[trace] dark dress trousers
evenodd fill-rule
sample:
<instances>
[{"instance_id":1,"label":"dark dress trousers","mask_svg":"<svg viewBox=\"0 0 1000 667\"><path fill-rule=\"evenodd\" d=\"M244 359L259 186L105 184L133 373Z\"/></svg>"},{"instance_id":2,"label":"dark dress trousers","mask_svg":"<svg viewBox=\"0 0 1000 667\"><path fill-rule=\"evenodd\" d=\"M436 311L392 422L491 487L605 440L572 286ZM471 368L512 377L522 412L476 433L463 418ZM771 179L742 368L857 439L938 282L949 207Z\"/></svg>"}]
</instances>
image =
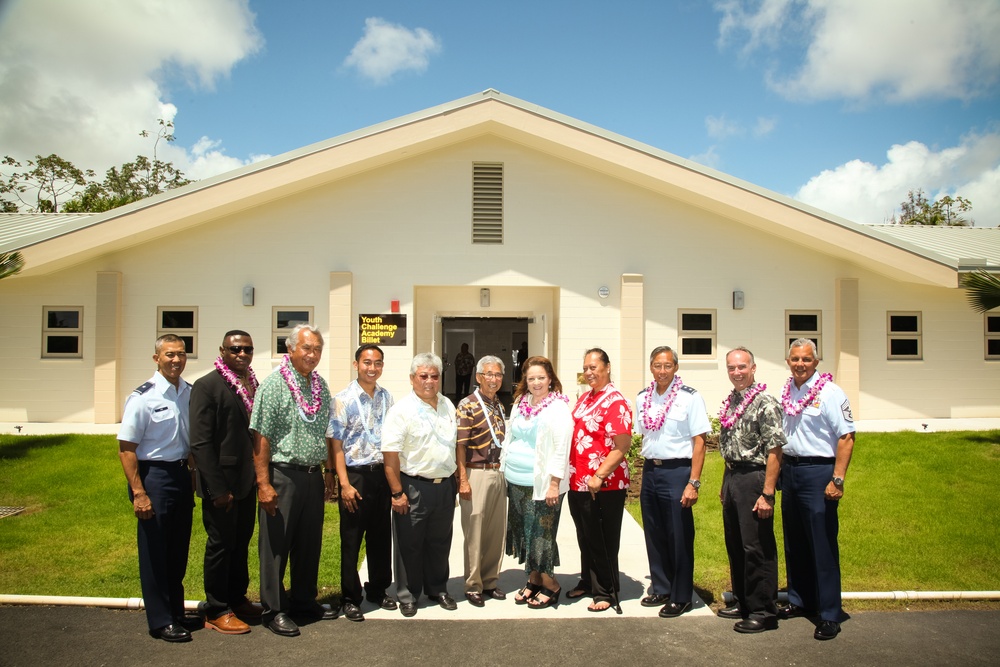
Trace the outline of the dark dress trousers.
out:
<instances>
[{"instance_id":1,"label":"dark dress trousers","mask_svg":"<svg viewBox=\"0 0 1000 667\"><path fill-rule=\"evenodd\" d=\"M253 534L256 509L255 476L249 416L242 400L218 372L214 370L193 384L190 406L190 441L198 472L198 494L202 499L202 516L207 536L204 564L204 585L208 605L207 616L215 619L245 598L249 583L248 560L248 546ZM234 495L231 508L213 506L213 500L228 493Z\"/></svg>"}]
</instances>

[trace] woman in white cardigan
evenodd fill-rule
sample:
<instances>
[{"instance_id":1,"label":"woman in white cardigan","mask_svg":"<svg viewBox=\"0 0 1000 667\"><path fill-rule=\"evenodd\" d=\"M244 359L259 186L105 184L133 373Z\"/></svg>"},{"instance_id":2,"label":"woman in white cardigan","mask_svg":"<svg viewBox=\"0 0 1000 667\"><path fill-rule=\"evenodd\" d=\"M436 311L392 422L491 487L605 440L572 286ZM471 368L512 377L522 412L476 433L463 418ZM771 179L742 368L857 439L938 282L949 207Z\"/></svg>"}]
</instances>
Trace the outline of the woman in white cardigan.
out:
<instances>
[{"instance_id":1,"label":"woman in white cardigan","mask_svg":"<svg viewBox=\"0 0 1000 667\"><path fill-rule=\"evenodd\" d=\"M524 563L529 582L515 596L516 604L528 604L533 610L558 605L561 589L554 575L554 569L559 563L556 539L563 497L568 490L570 444L572 439L573 421L566 396L549 360L535 355L525 362L520 381L514 392L512 413L507 439L504 444L502 459L509 499L506 553Z\"/></svg>"}]
</instances>

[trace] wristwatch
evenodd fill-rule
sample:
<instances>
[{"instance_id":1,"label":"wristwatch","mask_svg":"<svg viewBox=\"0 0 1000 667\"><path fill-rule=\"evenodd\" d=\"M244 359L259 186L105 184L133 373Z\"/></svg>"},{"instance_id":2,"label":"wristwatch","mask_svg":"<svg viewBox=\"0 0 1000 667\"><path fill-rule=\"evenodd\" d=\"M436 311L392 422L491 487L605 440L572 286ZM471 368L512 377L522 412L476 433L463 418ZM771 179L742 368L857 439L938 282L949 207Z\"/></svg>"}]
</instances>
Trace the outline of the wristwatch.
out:
<instances>
[{"instance_id":1,"label":"wristwatch","mask_svg":"<svg viewBox=\"0 0 1000 667\"><path fill-rule=\"evenodd\" d=\"M696 479L689 479L688 484L690 484L696 490L700 490L701 483L700 480Z\"/></svg>"},{"instance_id":2,"label":"wristwatch","mask_svg":"<svg viewBox=\"0 0 1000 667\"><path fill-rule=\"evenodd\" d=\"M403 490L400 491L395 493L390 494L393 500L401 498L404 494Z\"/></svg>"},{"instance_id":3,"label":"wristwatch","mask_svg":"<svg viewBox=\"0 0 1000 667\"><path fill-rule=\"evenodd\" d=\"M844 478L835 476L832 479L833 484L838 487L842 487L844 484Z\"/></svg>"},{"instance_id":4,"label":"wristwatch","mask_svg":"<svg viewBox=\"0 0 1000 667\"><path fill-rule=\"evenodd\" d=\"M770 494L762 493L761 496L767 501L773 505L775 502L775 496L774 494Z\"/></svg>"}]
</instances>

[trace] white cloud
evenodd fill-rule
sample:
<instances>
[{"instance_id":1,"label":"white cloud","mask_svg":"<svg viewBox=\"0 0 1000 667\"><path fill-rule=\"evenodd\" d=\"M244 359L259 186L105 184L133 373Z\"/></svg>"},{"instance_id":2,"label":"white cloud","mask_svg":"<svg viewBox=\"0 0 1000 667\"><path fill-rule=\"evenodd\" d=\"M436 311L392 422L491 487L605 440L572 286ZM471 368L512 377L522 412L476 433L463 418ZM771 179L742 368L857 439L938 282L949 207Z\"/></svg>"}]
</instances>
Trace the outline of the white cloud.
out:
<instances>
[{"instance_id":1,"label":"white cloud","mask_svg":"<svg viewBox=\"0 0 1000 667\"><path fill-rule=\"evenodd\" d=\"M967 135L959 145L936 151L917 141L892 146L887 153L887 161L881 165L855 160L819 174L799 189L794 197L806 203L854 221L864 223L881 223L891 217L910 190L922 189L932 201L947 195L961 195L973 203L972 216L977 226L1000 226L1000 132Z\"/></svg>"},{"instance_id":2,"label":"white cloud","mask_svg":"<svg viewBox=\"0 0 1000 667\"><path fill-rule=\"evenodd\" d=\"M791 72L773 71L768 74L768 85L784 96L795 99L819 99L844 98L863 101L873 97L899 102L930 98L970 99L994 87L1000 77L1000 2L979 0L951 2L935 0L719 0L714 5L720 13L720 45L741 41L744 56L759 50L785 48L804 49L804 61Z\"/></svg>"},{"instance_id":3,"label":"white cloud","mask_svg":"<svg viewBox=\"0 0 1000 667\"><path fill-rule=\"evenodd\" d=\"M343 63L345 67L354 68L364 77L378 84L386 83L397 73L409 70L421 73L427 69L430 57L441 50L441 41L425 28L409 29L403 26L390 23L378 17L366 18L364 34L354 47Z\"/></svg>"},{"instance_id":4,"label":"white cloud","mask_svg":"<svg viewBox=\"0 0 1000 667\"><path fill-rule=\"evenodd\" d=\"M246 0L149 0L91 0L87 2L65 2L61 0L15 0L5 8L0 25L0 152L21 159L56 153L82 167L102 170L152 152L152 139L138 136L143 129L155 135L157 118L171 119L179 114L161 83L169 76L185 81L189 86L209 89L241 60L256 52L264 44ZM165 145L161 140L157 153L191 176L209 166L211 152L199 154L176 143ZM175 133L184 135L180 121Z\"/></svg>"},{"instance_id":5,"label":"white cloud","mask_svg":"<svg viewBox=\"0 0 1000 667\"><path fill-rule=\"evenodd\" d=\"M758 117L753 133L755 137L761 137L769 135L775 128L777 124L777 120L772 117Z\"/></svg>"},{"instance_id":6,"label":"white cloud","mask_svg":"<svg viewBox=\"0 0 1000 667\"><path fill-rule=\"evenodd\" d=\"M694 162L714 169L719 169L721 162L721 157L718 153L715 145L711 145L704 153L689 156L689 159Z\"/></svg>"},{"instance_id":7,"label":"white cloud","mask_svg":"<svg viewBox=\"0 0 1000 667\"><path fill-rule=\"evenodd\" d=\"M734 136L742 135L744 131L742 126L738 122L730 120L723 115L721 116L707 116L705 120L706 129L709 137L716 140L722 140Z\"/></svg>"}]
</instances>

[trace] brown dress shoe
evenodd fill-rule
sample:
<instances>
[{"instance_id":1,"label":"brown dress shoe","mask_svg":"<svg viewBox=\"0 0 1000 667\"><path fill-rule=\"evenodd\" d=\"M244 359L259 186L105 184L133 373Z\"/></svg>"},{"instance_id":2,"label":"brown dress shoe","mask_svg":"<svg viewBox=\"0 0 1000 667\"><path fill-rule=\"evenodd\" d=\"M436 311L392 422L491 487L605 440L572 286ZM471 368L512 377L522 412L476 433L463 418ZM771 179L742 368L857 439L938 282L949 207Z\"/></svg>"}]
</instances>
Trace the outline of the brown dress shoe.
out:
<instances>
[{"instance_id":1,"label":"brown dress shoe","mask_svg":"<svg viewBox=\"0 0 1000 667\"><path fill-rule=\"evenodd\" d=\"M250 627L230 612L214 619L206 619L204 627L213 629L224 634L244 634L250 632Z\"/></svg>"},{"instance_id":2,"label":"brown dress shoe","mask_svg":"<svg viewBox=\"0 0 1000 667\"><path fill-rule=\"evenodd\" d=\"M244 597L241 601L231 606L231 610L239 617L243 618L258 619L262 616L263 610L263 606L257 603L255 603Z\"/></svg>"}]
</instances>

